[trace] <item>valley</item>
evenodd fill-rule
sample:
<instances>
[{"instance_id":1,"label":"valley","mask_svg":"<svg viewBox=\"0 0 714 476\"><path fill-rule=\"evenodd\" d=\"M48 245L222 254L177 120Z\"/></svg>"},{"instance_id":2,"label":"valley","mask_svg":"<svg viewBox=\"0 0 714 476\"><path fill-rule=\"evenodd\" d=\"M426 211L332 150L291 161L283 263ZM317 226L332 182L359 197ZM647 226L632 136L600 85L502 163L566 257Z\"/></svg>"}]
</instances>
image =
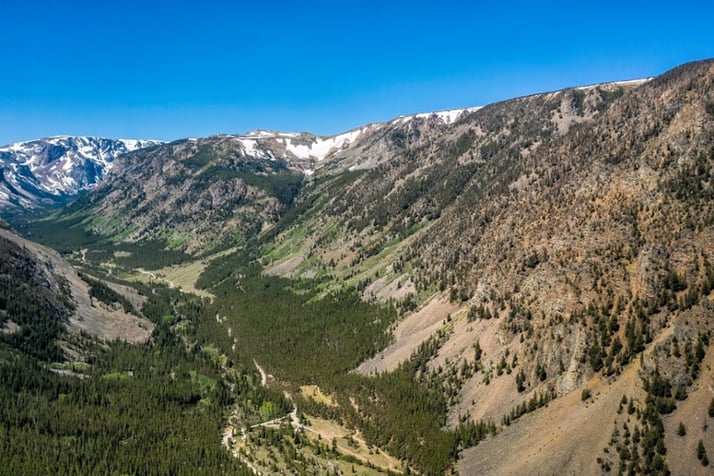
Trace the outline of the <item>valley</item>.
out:
<instances>
[{"instance_id":1,"label":"valley","mask_svg":"<svg viewBox=\"0 0 714 476\"><path fill-rule=\"evenodd\" d=\"M76 473L211 474L710 474L714 447L714 334L714 61L688 63L652 79L595 85L517 98L477 108L404 116L330 137L263 131L150 144L118 155L104 178L59 206L26 212L13 208L1 230L0 329L0 433L4 474Z\"/></svg>"}]
</instances>

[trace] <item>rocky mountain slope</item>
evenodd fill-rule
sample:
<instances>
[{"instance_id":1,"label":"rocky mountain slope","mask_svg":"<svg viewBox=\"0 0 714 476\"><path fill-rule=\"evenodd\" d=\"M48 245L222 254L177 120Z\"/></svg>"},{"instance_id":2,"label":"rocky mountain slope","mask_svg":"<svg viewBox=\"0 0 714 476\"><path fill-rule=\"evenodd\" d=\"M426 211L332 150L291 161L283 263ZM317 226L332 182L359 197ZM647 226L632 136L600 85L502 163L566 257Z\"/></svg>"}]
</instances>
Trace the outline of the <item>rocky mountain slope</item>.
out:
<instances>
[{"instance_id":1,"label":"rocky mountain slope","mask_svg":"<svg viewBox=\"0 0 714 476\"><path fill-rule=\"evenodd\" d=\"M448 405L445 423L456 430L468 422L493 422L501 432L475 448L463 449L457 468L461 474L585 473L706 474L708 468L697 461L698 442L713 455L707 407L713 396L712 347L714 318L714 60L686 64L651 80L597 85L519 98L453 114L417 115L365 127L336 138L261 132L181 141L122 156L101 186L47 222L26 228L39 237L49 235L46 224L76 232L74 246L109 246L102 263L109 270L142 244L181 253L183 261L205 258L215 251L243 244L265 274L309 280L310 292L333 298L346 290L357 291L365 301L387 302L401 313L401 321L390 327L395 340L356 369L359 374L382 376L405 371L407 359L417 382L440 394ZM242 289L240 266L221 255L205 285L220 288L226 299ZM219 310L240 324L241 313L227 306ZM345 415L354 416L354 403L346 403Z\"/></svg>"},{"instance_id":2,"label":"rocky mountain slope","mask_svg":"<svg viewBox=\"0 0 714 476\"><path fill-rule=\"evenodd\" d=\"M535 453L534 459L523 459L520 451L498 456L480 447L468 451L460 469L466 475L486 466L496 475L538 469L542 474L627 467L634 451L646 458L634 464L635 471L655 472L665 464L641 444L634 450L610 435L621 433L626 419L617 416L623 391L643 413L657 401L667 429L684 413L674 412L674 398L705 402L712 386L712 369L702 366L714 320L712 298L714 247L712 223L712 175L714 164L714 64L710 61L685 65L643 84L606 85L522 98L489 106L459 121L439 137L412 146L360 176L320 206L307 227L298 221L283 231L266 259L281 258L281 242L303 250L298 259L280 261L274 271L295 276L325 273L363 285L367 298L414 297L417 304L443 292L458 306L429 323L437 349L422 374L425 380L439 383L451 401L451 424L471 418L510 423L554 399L566 398L579 403L581 391L591 389L600 408L588 418L579 406L561 404L542 422L564 422L549 442L534 438L533 428L526 422L517 426L518 440L498 435L492 444L508 446L516 440ZM398 328L398 342L359 368L366 373L395 369L410 347L414 352L425 338L409 341L423 326L417 322L411 329ZM658 429L662 421L655 418L628 425L652 432L648 445L677 439ZM582 439L560 437L576 430L577 414L592 425ZM668 460L670 468L683 469L693 457L695 437L686 440L692 450L684 460ZM666 381L665 390L643 389L643 382ZM698 404L698 418L706 418L706 408ZM585 436L608 435L595 441Z\"/></svg>"},{"instance_id":3,"label":"rocky mountain slope","mask_svg":"<svg viewBox=\"0 0 714 476\"><path fill-rule=\"evenodd\" d=\"M53 250L20 237L3 223L0 232L0 338L20 350L44 359L59 359L70 354L75 359L82 358L81 339L77 340L71 337L83 333L106 340L120 339L130 342L146 342L154 326L135 311L140 307L142 298L132 290L123 286L105 283L80 274ZM114 296L126 296L117 300L127 304L123 307L97 299L97 290L107 290L109 285L116 290L106 291Z\"/></svg>"},{"instance_id":4,"label":"rocky mountain slope","mask_svg":"<svg viewBox=\"0 0 714 476\"><path fill-rule=\"evenodd\" d=\"M243 135L222 135L201 139L187 139L125 154L115 162L112 170L93 192L74 203L55 219L69 229L78 229L100 240L131 243L150 241L171 249L192 254L199 254L244 242L262 230L272 227L291 206L300 189L314 176L333 176L349 170L367 169L387 160L410 141L437 134L471 110L465 109L400 117L388 123L372 124L334 137L321 137L306 133L298 134L256 131Z\"/></svg>"},{"instance_id":5,"label":"rocky mountain slope","mask_svg":"<svg viewBox=\"0 0 714 476\"><path fill-rule=\"evenodd\" d=\"M100 182L116 157L121 154L147 147L159 145L161 141L145 140L119 140L91 137L58 136L43 139L20 142L0 147L0 211L31 209L65 202L79 193L92 188Z\"/></svg>"},{"instance_id":6,"label":"rocky mountain slope","mask_svg":"<svg viewBox=\"0 0 714 476\"><path fill-rule=\"evenodd\" d=\"M356 169L370 168L375 160L384 159L389 155L389 150L383 149L374 150L376 141L395 130L404 130L404 126L415 122L428 124L428 128L422 127L421 132L427 133L449 125L471 112L478 110L480 107L466 108L401 116L386 123L373 123L338 135L323 137L308 133L287 133L258 130L242 136L231 136L237 141L245 156L257 159L284 159L309 176L330 162L339 162L341 166ZM365 154L365 150L371 150L373 152Z\"/></svg>"}]
</instances>

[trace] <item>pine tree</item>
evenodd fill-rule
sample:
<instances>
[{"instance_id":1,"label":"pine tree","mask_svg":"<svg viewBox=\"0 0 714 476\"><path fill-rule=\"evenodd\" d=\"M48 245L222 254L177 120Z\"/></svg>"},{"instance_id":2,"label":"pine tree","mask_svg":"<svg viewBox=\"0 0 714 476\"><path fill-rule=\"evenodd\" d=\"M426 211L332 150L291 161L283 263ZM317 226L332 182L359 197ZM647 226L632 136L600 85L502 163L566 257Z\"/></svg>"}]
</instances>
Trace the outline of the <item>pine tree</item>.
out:
<instances>
[{"instance_id":1,"label":"pine tree","mask_svg":"<svg viewBox=\"0 0 714 476\"><path fill-rule=\"evenodd\" d=\"M708 466L709 463L706 451L706 449L703 444L703 441L700 439L698 443L697 450L697 457L701 462L703 466Z\"/></svg>"}]
</instances>

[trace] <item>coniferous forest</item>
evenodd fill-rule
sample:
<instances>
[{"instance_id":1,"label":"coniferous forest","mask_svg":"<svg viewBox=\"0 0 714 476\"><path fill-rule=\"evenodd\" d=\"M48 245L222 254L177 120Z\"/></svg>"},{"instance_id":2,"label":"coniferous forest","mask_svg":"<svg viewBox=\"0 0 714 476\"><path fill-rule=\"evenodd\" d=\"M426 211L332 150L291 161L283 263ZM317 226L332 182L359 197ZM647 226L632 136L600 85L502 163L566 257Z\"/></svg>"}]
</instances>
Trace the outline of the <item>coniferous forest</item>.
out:
<instances>
[{"instance_id":1,"label":"coniferous forest","mask_svg":"<svg viewBox=\"0 0 714 476\"><path fill-rule=\"evenodd\" d=\"M271 418L287 414L297 405L303 413L333 419L362 432L369 443L385 449L421 473L438 474L450 468L460 447L472 445L495 430L495 425L464 424L455 431L444 431L447 404L441 392L419 382L417 373L430 351L417 354L397 371L374 378L355 375L348 371L389 343L388 328L398 316L393 306L364 303L349 289L320 299L313 291L314 283L261 276L250 255L237 253L207 269L201 281L206 287L219 278L213 301L156 285L134 285L147 299L140 312L156 325L148 344L138 345L116 342L101 343L85 334L67 335L61 326L62 313L45 313L47 330L86 349L86 360L72 363L63 354L48 354L6 337L0 353L0 374L6 385L0 386L0 415L4 464L0 471L5 474L144 474L241 474L249 471L219 443L229 407L238 405L247 424L256 424L269 417L260 412L271 407ZM280 391L261 386L252 362L258 360L282 381L291 385L316 384L335 394L339 404L335 409L301 397L291 403ZM108 304L126 302L98 280L82 274L95 298ZM226 323L219 323L213 316L230 315ZM236 330L237 345L228 337ZM359 412L349 403L351 398L358 403ZM228 278L220 275L227 268L232 270Z\"/></svg>"},{"instance_id":2,"label":"coniferous forest","mask_svg":"<svg viewBox=\"0 0 714 476\"><path fill-rule=\"evenodd\" d=\"M157 312L169 306L166 294L158 293L145 305L144 312L156 320L157 326L149 344L134 345L117 342L99 344L82 335L92 349L86 362L72 364L52 363L20 352L6 344L0 349L0 408L2 461L1 474L248 474L245 469L220 446L220 434L226 406L232 401L222 369L203 354L194 352L161 319ZM179 313L177 320L190 320L196 316Z\"/></svg>"}]
</instances>

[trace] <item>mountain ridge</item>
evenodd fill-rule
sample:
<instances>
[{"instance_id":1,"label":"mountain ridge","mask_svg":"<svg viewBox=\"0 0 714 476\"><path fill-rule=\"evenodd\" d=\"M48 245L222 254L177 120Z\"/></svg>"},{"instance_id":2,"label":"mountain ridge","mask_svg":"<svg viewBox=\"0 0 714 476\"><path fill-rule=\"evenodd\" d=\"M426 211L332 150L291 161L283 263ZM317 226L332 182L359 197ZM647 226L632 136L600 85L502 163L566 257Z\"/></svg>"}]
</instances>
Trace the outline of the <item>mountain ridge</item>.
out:
<instances>
[{"instance_id":1,"label":"mountain ridge","mask_svg":"<svg viewBox=\"0 0 714 476\"><path fill-rule=\"evenodd\" d=\"M143 148L156 146L167 142L147 139L110 139L94 136L55 135L46 138L25 140L0 146L0 210L15 211L34 209L66 203L101 182L116 156ZM272 160L279 158L290 161L295 168L306 175L313 175L315 166L329 158L343 154L370 132L405 123L416 119L441 121L445 125L449 125L465 115L476 111L485 106L468 107L400 115L388 121L369 123L334 135L320 135L309 132L291 132L257 129L241 134L219 134L210 137L231 137L242 144L245 153L255 158ZM640 84L652 78L645 78L596 84L567 89L588 89L602 86ZM60 160L62 167L48 164ZM547 93L536 93L525 97L542 95ZM88 143L94 150L86 151ZM352 170L363 167L357 163ZM188 138L183 140L193 141L197 138Z\"/></svg>"},{"instance_id":2,"label":"mountain ridge","mask_svg":"<svg viewBox=\"0 0 714 476\"><path fill-rule=\"evenodd\" d=\"M94 187L100 182L116 157L121 154L147 147L159 145L161 141L149 140L119 139L109 139L97 137L59 135L46 138L17 142L0 147L0 210L13 210L32 209L64 203L81 193Z\"/></svg>"}]
</instances>

